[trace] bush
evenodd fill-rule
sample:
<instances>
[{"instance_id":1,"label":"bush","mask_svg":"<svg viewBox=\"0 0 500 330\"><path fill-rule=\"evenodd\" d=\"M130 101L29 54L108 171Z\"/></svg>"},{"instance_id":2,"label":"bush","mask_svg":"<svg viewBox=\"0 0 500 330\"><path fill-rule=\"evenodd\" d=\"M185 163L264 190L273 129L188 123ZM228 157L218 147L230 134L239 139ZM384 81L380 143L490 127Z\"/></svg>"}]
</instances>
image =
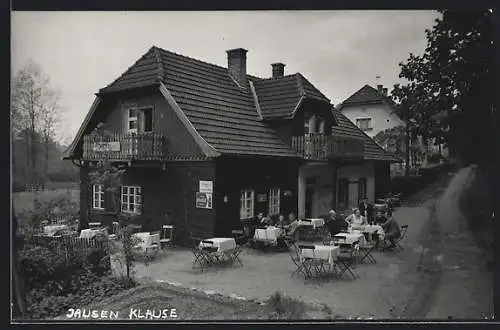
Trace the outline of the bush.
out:
<instances>
[{"instance_id":1,"label":"bush","mask_svg":"<svg viewBox=\"0 0 500 330\"><path fill-rule=\"evenodd\" d=\"M302 301L289 297L283 295L278 291L277 291L271 295L266 304L271 308L271 313L275 315L279 318L290 320L296 320L301 318L305 314L306 310L306 304Z\"/></svg>"}]
</instances>

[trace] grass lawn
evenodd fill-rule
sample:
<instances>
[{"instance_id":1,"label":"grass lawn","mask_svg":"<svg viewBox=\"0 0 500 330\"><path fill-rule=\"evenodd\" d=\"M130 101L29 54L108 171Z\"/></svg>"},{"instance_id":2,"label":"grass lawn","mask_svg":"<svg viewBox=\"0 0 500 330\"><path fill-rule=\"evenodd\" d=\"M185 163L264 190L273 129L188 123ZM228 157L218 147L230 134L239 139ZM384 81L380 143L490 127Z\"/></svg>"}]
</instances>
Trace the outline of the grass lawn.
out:
<instances>
[{"instance_id":1,"label":"grass lawn","mask_svg":"<svg viewBox=\"0 0 500 330\"><path fill-rule=\"evenodd\" d=\"M49 200L56 197L61 196L67 196L70 200L75 202L79 202L79 190L73 189L58 189L54 190L50 190L37 192L17 192L12 195L15 210L17 214L33 209L35 199L39 199L40 201Z\"/></svg>"}]
</instances>

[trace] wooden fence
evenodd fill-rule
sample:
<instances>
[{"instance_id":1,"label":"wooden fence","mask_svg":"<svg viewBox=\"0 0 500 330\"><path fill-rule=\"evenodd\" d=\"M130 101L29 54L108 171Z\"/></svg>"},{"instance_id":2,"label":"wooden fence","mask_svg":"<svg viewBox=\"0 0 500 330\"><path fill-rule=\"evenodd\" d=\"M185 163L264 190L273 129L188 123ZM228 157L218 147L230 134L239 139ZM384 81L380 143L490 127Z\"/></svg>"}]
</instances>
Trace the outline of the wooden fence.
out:
<instances>
[{"instance_id":1,"label":"wooden fence","mask_svg":"<svg viewBox=\"0 0 500 330\"><path fill-rule=\"evenodd\" d=\"M74 256L84 257L89 255L92 251L98 251L103 253L103 255L109 256L110 252L111 242L108 240L91 238L93 239L70 236L57 236L55 237L39 235L33 235L25 242L29 245L39 246L47 248L56 253L69 259Z\"/></svg>"}]
</instances>

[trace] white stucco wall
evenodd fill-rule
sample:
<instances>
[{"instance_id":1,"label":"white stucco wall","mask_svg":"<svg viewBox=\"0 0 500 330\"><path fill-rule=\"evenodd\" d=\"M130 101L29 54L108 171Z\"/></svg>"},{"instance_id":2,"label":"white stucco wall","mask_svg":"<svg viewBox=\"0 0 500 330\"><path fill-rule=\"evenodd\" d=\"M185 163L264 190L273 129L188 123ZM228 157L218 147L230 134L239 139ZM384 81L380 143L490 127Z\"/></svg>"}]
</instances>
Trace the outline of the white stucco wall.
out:
<instances>
[{"instance_id":1,"label":"white stucco wall","mask_svg":"<svg viewBox=\"0 0 500 330\"><path fill-rule=\"evenodd\" d=\"M351 181L357 181L361 178L366 178L367 182L367 196L370 201L374 201L375 197L375 170L373 162L366 162L360 165L355 165L344 167L339 168L337 175L338 179L345 178ZM357 183L356 185L350 185L349 189L351 189L355 186L356 188L356 197L357 195ZM357 204L357 201L354 203Z\"/></svg>"},{"instance_id":2,"label":"white stucco wall","mask_svg":"<svg viewBox=\"0 0 500 330\"><path fill-rule=\"evenodd\" d=\"M333 196L332 192L333 186L333 180L335 167L327 164L321 164L317 165L304 165L299 169L298 192L298 214L299 218L305 218L305 202L306 178L316 178L316 184L313 185L314 189L311 216L316 217L326 215L331 208L333 203ZM366 178L367 182L367 196L372 202L375 197L375 171L373 162L365 162L364 164L341 167L338 170L337 179L345 178L351 181L357 181L361 178ZM356 197L355 203L357 206L357 184L350 186L352 190Z\"/></svg>"},{"instance_id":3,"label":"white stucco wall","mask_svg":"<svg viewBox=\"0 0 500 330\"><path fill-rule=\"evenodd\" d=\"M373 137L381 131L400 125L404 125L404 123L395 113L391 113L392 109L390 106L383 104L377 104L375 105L347 106L341 110L344 115L356 125L356 119L367 118L371 118L372 129L364 132L371 137Z\"/></svg>"}]
</instances>

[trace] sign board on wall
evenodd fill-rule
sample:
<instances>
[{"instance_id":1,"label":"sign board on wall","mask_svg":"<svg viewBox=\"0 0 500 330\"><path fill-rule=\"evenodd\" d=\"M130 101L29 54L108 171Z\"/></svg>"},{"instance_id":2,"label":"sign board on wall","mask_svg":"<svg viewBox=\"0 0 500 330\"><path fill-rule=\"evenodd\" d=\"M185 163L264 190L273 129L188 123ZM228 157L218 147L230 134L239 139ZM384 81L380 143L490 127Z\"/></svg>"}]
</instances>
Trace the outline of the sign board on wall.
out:
<instances>
[{"instance_id":1,"label":"sign board on wall","mask_svg":"<svg viewBox=\"0 0 500 330\"><path fill-rule=\"evenodd\" d=\"M200 179L199 184L199 192L202 193L213 193L213 181L201 181Z\"/></svg>"},{"instance_id":2,"label":"sign board on wall","mask_svg":"<svg viewBox=\"0 0 500 330\"><path fill-rule=\"evenodd\" d=\"M212 194L210 193L196 192L196 208L212 209Z\"/></svg>"},{"instance_id":3,"label":"sign board on wall","mask_svg":"<svg viewBox=\"0 0 500 330\"><path fill-rule=\"evenodd\" d=\"M263 193L265 194L258 194L257 197L258 202L266 202L267 200L267 194Z\"/></svg>"},{"instance_id":4,"label":"sign board on wall","mask_svg":"<svg viewBox=\"0 0 500 330\"><path fill-rule=\"evenodd\" d=\"M93 145L93 151L100 152L119 152L120 150L120 142L95 142Z\"/></svg>"}]
</instances>

